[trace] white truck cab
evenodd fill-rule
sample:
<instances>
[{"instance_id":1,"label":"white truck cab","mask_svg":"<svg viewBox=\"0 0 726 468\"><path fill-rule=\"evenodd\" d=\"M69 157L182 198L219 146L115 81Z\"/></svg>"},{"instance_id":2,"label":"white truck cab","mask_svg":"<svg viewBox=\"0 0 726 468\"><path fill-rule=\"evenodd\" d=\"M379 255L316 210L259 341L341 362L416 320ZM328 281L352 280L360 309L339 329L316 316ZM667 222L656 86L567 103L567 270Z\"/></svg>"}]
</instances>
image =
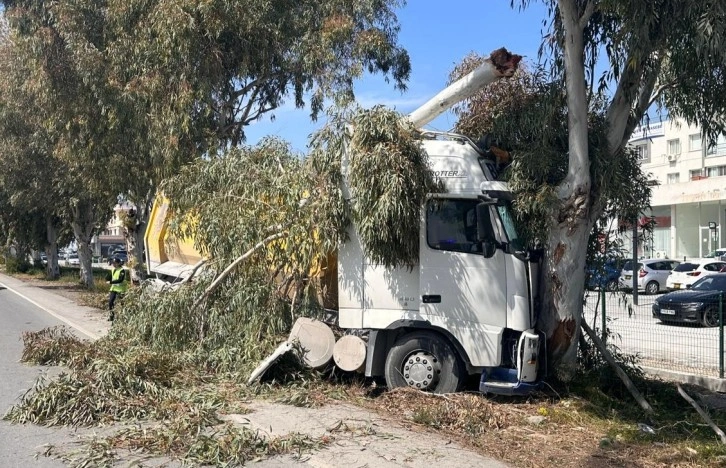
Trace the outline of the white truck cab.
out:
<instances>
[{"instance_id":1,"label":"white truck cab","mask_svg":"<svg viewBox=\"0 0 726 468\"><path fill-rule=\"evenodd\" d=\"M422 210L419 238L419 263L413 268L390 268L372 263L365 255L354 227L349 230L350 240L338 248L339 327L346 329L368 330L364 373L368 376L385 376L388 387L407 386L443 393L456 391L466 374L482 374L480 390L493 393L527 393L537 385L541 335L534 331L538 265L521 244L514 227L510 209L511 196L505 183L495 180L496 162L468 138L456 134L429 132L422 143L428 154L432 171L444 184L446 192L430 196Z\"/></svg>"}]
</instances>

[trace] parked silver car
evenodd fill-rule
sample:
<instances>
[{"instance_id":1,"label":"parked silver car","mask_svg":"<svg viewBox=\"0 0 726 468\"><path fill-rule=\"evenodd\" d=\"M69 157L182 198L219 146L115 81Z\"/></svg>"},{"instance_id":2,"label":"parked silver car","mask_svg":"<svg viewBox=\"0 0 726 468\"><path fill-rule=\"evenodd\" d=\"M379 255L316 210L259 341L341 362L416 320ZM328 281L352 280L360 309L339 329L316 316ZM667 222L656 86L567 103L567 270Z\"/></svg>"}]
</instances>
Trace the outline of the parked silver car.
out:
<instances>
[{"instance_id":1,"label":"parked silver car","mask_svg":"<svg viewBox=\"0 0 726 468\"><path fill-rule=\"evenodd\" d=\"M666 290L666 285L667 279L674 268L680 264L679 261L664 259L643 259L638 262L634 272L632 260L626 262L621 273L619 280L620 287L624 289L632 289L633 285L633 275L637 274L637 286L639 291L641 290L648 294L655 294Z\"/></svg>"}]
</instances>

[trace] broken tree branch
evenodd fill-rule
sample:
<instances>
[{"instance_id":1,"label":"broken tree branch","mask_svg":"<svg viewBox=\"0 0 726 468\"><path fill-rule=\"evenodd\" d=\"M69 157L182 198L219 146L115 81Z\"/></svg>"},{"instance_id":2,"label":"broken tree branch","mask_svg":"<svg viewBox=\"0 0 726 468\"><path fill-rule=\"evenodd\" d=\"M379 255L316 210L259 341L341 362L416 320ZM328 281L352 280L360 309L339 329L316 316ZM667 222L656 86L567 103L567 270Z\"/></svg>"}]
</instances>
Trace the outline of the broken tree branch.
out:
<instances>
[{"instance_id":1,"label":"broken tree branch","mask_svg":"<svg viewBox=\"0 0 726 468\"><path fill-rule=\"evenodd\" d=\"M611 367L612 367L641 407L647 414L652 415L654 412L652 408L635 386L628 376L616 362L608 350L605 345L587 324L584 320L581 324L583 329L587 334Z\"/></svg>"},{"instance_id":2,"label":"broken tree branch","mask_svg":"<svg viewBox=\"0 0 726 468\"><path fill-rule=\"evenodd\" d=\"M199 269L206 263L206 259L202 259L196 263L193 267L189 275L182 280L180 284L185 284L191 281L194 276Z\"/></svg>"},{"instance_id":3,"label":"broken tree branch","mask_svg":"<svg viewBox=\"0 0 726 468\"><path fill-rule=\"evenodd\" d=\"M677 389L680 395L694 407L698 413L703 419L716 433L720 438L722 444L726 444L726 435L713 421L710 417L700 406L696 401L687 394L680 384L677 384Z\"/></svg>"},{"instance_id":4,"label":"broken tree branch","mask_svg":"<svg viewBox=\"0 0 726 468\"><path fill-rule=\"evenodd\" d=\"M219 285L239 264L251 256L256 251L273 241L282 238L288 234L285 232L278 232L267 237L239 257L226 268L205 290L200 297L196 300L192 306L192 310L196 309Z\"/></svg>"}]
</instances>

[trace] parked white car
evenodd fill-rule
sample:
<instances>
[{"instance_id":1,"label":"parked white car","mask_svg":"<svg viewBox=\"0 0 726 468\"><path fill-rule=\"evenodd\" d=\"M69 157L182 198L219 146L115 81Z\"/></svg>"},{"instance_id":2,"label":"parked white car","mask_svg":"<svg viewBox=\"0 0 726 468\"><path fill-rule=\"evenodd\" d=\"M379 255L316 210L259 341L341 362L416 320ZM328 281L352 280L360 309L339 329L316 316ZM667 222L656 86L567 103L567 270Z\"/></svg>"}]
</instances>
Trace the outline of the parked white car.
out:
<instances>
[{"instance_id":1,"label":"parked white car","mask_svg":"<svg viewBox=\"0 0 726 468\"><path fill-rule=\"evenodd\" d=\"M713 258L719 260L726 260L726 249L722 248L713 251L706 255L704 255L704 258Z\"/></svg>"},{"instance_id":2,"label":"parked white car","mask_svg":"<svg viewBox=\"0 0 726 468\"><path fill-rule=\"evenodd\" d=\"M667 280L666 285L669 290L673 290L686 289L696 281L701 278L726 270L726 262L721 261L714 259L695 259L681 263L673 269Z\"/></svg>"},{"instance_id":3,"label":"parked white car","mask_svg":"<svg viewBox=\"0 0 726 468\"><path fill-rule=\"evenodd\" d=\"M643 259L639 261L634 270L632 261L627 261L622 269L619 280L620 289L629 290L633 288L633 275L637 275L637 284L638 290L643 290L647 294L656 294L665 290L666 286L666 281L672 271L680 262L675 260L661 259Z\"/></svg>"},{"instance_id":4,"label":"parked white car","mask_svg":"<svg viewBox=\"0 0 726 468\"><path fill-rule=\"evenodd\" d=\"M65 262L66 260L66 266L78 266L80 265L80 261L77 253L71 253L66 256Z\"/></svg>"}]
</instances>

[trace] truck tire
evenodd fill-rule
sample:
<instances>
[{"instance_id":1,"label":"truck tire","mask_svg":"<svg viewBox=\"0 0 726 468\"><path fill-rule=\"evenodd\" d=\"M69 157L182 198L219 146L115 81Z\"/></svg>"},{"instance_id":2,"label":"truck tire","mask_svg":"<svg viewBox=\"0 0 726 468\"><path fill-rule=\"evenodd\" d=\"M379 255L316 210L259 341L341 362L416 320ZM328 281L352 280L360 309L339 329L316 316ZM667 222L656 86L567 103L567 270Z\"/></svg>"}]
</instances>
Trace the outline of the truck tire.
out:
<instances>
[{"instance_id":1,"label":"truck tire","mask_svg":"<svg viewBox=\"0 0 726 468\"><path fill-rule=\"evenodd\" d=\"M442 336L436 333L427 331L418 331L406 334L400 337L390 349L387 356L385 366L385 379L389 389L408 386L433 393L451 393L457 390L462 380L461 371L462 367L458 358L451 346Z\"/></svg>"}]
</instances>

